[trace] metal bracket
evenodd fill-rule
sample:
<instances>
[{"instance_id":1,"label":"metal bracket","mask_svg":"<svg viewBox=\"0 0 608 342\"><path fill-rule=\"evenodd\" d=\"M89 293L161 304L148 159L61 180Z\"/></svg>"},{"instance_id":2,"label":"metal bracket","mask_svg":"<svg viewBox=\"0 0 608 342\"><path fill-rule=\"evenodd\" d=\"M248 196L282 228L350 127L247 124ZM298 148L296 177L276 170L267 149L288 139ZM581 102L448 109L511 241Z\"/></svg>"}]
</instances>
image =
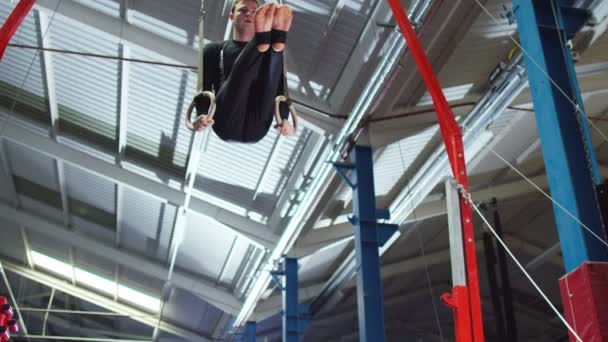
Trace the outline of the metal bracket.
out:
<instances>
[{"instance_id":1,"label":"metal bracket","mask_svg":"<svg viewBox=\"0 0 608 342\"><path fill-rule=\"evenodd\" d=\"M277 286L278 287L282 290L280 291L285 291L285 287L282 284L278 276L283 276L285 273L281 271L269 271L270 274L273 280Z\"/></svg>"},{"instance_id":2,"label":"metal bracket","mask_svg":"<svg viewBox=\"0 0 608 342\"><path fill-rule=\"evenodd\" d=\"M354 184L351 180L344 172L344 170L350 170L354 169L354 165L353 164L343 163L335 163L333 164L338 174L352 189L356 189L356 184Z\"/></svg>"},{"instance_id":3,"label":"metal bracket","mask_svg":"<svg viewBox=\"0 0 608 342\"><path fill-rule=\"evenodd\" d=\"M515 13L519 6L516 6L511 9L508 9L506 5L503 5L503 8L504 12L500 14L500 17L507 20L509 25L509 26L515 23L516 22Z\"/></svg>"},{"instance_id":4,"label":"metal bracket","mask_svg":"<svg viewBox=\"0 0 608 342\"><path fill-rule=\"evenodd\" d=\"M378 244L381 248L399 229L399 226L395 224L387 224L379 223L377 226Z\"/></svg>"}]
</instances>

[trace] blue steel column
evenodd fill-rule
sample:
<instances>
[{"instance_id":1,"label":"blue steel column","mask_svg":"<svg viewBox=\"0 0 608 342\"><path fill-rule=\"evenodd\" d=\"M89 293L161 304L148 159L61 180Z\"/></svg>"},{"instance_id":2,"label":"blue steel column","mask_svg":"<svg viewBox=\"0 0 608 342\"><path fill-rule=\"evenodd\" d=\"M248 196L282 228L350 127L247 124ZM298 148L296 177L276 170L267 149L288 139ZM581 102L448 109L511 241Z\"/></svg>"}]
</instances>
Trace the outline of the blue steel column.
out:
<instances>
[{"instance_id":1,"label":"blue steel column","mask_svg":"<svg viewBox=\"0 0 608 342\"><path fill-rule=\"evenodd\" d=\"M560 2L552 0L535 1L531 0L513 0L513 8L517 20L520 40L527 53L525 57L541 143L552 197L578 219L600 236L604 236L594 186L595 161L592 147L588 149L589 156L585 149L585 139L588 138L586 120L581 120L584 127L579 127L574 106L552 83L547 75L575 102L580 101L579 90L570 55L570 50L560 39L556 26L555 14L557 15L563 37L571 38L585 22L587 14L577 9L560 7ZM568 272L576 268L586 261L608 261L606 248L561 209L554 205L554 211L565 265ZM578 104L583 112L582 102ZM567 56L564 58L563 45Z\"/></svg>"},{"instance_id":2,"label":"blue steel column","mask_svg":"<svg viewBox=\"0 0 608 342\"><path fill-rule=\"evenodd\" d=\"M248 321L246 324L245 333L245 338L246 342L256 342L256 322L252 321Z\"/></svg>"},{"instance_id":3,"label":"blue steel column","mask_svg":"<svg viewBox=\"0 0 608 342\"><path fill-rule=\"evenodd\" d=\"M284 258L284 275L283 279L284 283L283 296L283 342L299 342L299 309L298 286L298 263L296 258Z\"/></svg>"},{"instance_id":4,"label":"blue steel column","mask_svg":"<svg viewBox=\"0 0 608 342\"><path fill-rule=\"evenodd\" d=\"M360 342L385 342L383 292L380 271L380 259L378 249L396 231L397 227L392 225L377 224L378 214L380 213L381 218L388 219L388 212L376 210L373 170L372 151L370 147L356 145L351 155L352 180L353 192L353 216L351 221L354 225L354 229L357 270L357 283L359 330Z\"/></svg>"}]
</instances>

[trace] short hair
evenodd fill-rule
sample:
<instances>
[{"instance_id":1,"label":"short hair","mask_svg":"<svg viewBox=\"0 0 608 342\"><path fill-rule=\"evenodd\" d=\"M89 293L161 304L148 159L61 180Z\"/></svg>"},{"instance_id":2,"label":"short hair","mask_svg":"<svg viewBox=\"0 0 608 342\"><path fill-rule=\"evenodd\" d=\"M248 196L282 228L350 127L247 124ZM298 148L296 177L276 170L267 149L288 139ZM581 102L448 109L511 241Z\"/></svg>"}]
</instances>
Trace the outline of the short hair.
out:
<instances>
[{"instance_id":1,"label":"short hair","mask_svg":"<svg viewBox=\"0 0 608 342\"><path fill-rule=\"evenodd\" d=\"M231 8L231 13L234 13L236 6L240 3L242 3L248 1L255 1L259 6L259 1L257 0L233 0L233 2Z\"/></svg>"}]
</instances>

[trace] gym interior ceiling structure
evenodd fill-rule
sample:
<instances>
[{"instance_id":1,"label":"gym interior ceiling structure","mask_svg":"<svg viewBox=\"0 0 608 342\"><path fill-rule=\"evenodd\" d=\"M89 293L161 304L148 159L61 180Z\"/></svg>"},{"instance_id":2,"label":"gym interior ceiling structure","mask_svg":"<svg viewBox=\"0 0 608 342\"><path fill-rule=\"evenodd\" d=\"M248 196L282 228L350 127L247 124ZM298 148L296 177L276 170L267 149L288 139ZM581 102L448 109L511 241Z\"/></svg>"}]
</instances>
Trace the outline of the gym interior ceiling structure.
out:
<instances>
[{"instance_id":1,"label":"gym interior ceiling structure","mask_svg":"<svg viewBox=\"0 0 608 342\"><path fill-rule=\"evenodd\" d=\"M533 8L531 0L401 0L463 136L469 190L456 186L456 197L473 209L474 240L464 242L475 253L479 292L469 291L467 320L479 313L484 332L480 338L474 323L459 321L446 293L456 297L455 273L462 265L470 289L471 254L463 260L456 255L452 221L460 228L459 213L449 201L452 174L438 118L436 94L431 93L387 0L286 0L295 17L286 50L287 82L300 122L296 137L282 137L274 129L258 144L225 143L213 133L192 133L184 123L184 114L196 92L201 0L37 0L12 36L0 63L0 294L6 297L19 318L19 331L12 333L12 341L253 341L290 341L570 341L591 340L579 317L606 317L607 299L597 298L596 309L576 307L571 290L560 286L605 258L606 234L600 215L607 201L602 183L608 176L608 4L607 0L547 0L548 8ZM231 37L230 0L207 0L204 4L205 41L220 41ZM371 223L352 214L366 201L389 211L379 211L372 228L399 228L386 236L375 236L374 259L361 252L359 226ZM0 23L6 23L21 1L0 0ZM372 153L373 172L359 170L361 145ZM361 299L377 295L380 315L370 315ZM374 192L362 196L355 191L368 175ZM367 261L376 262L377 274L362 274ZM382 286L362 294L369 279ZM307 307L292 309L289 298ZM288 283L294 261L296 282ZM473 297L482 303L477 313Z\"/></svg>"}]
</instances>

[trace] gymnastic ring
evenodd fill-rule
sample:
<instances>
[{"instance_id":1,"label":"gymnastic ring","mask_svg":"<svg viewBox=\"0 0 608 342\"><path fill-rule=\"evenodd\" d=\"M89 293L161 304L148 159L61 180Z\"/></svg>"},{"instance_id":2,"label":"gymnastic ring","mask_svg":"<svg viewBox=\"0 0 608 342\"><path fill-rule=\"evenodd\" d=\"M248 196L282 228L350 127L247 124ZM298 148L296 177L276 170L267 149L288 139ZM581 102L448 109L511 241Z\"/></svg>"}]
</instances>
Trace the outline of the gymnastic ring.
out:
<instances>
[{"instance_id":1,"label":"gymnastic ring","mask_svg":"<svg viewBox=\"0 0 608 342\"><path fill-rule=\"evenodd\" d=\"M207 116L209 120L213 119L216 109L215 96L213 92L207 91L197 93L188 108L186 118L186 125L188 129L192 131L196 131L192 122L191 117L194 110L196 106L195 103L195 99L199 96L207 96L210 100L210 105L209 110Z\"/></svg>"},{"instance_id":2,"label":"gymnastic ring","mask_svg":"<svg viewBox=\"0 0 608 342\"><path fill-rule=\"evenodd\" d=\"M283 102L288 102L288 98L282 95L281 95L276 97L275 102L275 117L278 127L282 124L283 119L281 117L280 108L280 104ZM297 114L295 108L293 104L289 104L289 111L291 115L293 123L294 129L294 133L297 132L298 123Z\"/></svg>"}]
</instances>

